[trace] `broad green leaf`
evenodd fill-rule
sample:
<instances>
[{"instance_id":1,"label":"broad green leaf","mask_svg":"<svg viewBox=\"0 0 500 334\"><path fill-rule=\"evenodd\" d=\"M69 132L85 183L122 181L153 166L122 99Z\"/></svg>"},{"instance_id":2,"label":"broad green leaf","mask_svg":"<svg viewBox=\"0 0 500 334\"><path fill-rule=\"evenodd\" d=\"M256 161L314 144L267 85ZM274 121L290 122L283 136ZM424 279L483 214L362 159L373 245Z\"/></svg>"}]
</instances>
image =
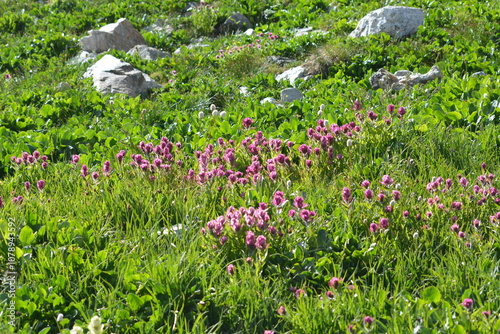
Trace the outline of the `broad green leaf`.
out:
<instances>
[{"instance_id":1,"label":"broad green leaf","mask_svg":"<svg viewBox=\"0 0 500 334\"><path fill-rule=\"evenodd\" d=\"M424 289L422 293L422 296L425 301L429 302L438 303L441 299L441 294L439 290L435 287L429 287L425 289Z\"/></svg>"},{"instance_id":2,"label":"broad green leaf","mask_svg":"<svg viewBox=\"0 0 500 334\"><path fill-rule=\"evenodd\" d=\"M32 229L28 226L24 226L21 230L20 234L19 235L19 239L22 245L23 246L30 245L31 243L35 238L35 236Z\"/></svg>"},{"instance_id":3,"label":"broad green leaf","mask_svg":"<svg viewBox=\"0 0 500 334\"><path fill-rule=\"evenodd\" d=\"M131 309L135 312L139 310L139 309L143 304L143 302L140 297L139 298L136 294L130 293L127 296L127 301Z\"/></svg>"}]
</instances>

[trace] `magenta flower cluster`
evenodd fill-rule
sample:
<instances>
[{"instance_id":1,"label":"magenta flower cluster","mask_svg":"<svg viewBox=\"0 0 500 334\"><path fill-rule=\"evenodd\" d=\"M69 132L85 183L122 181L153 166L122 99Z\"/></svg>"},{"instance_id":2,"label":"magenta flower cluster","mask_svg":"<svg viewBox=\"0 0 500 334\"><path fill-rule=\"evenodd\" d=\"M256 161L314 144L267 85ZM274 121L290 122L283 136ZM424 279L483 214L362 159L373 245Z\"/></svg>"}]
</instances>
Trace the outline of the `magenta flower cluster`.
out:
<instances>
[{"instance_id":1,"label":"magenta flower cluster","mask_svg":"<svg viewBox=\"0 0 500 334\"><path fill-rule=\"evenodd\" d=\"M22 152L21 157L12 156L11 161L16 165L34 165L40 162L40 166L45 170L48 166L48 157L44 155L42 156L39 151L34 151L31 155L27 152Z\"/></svg>"}]
</instances>

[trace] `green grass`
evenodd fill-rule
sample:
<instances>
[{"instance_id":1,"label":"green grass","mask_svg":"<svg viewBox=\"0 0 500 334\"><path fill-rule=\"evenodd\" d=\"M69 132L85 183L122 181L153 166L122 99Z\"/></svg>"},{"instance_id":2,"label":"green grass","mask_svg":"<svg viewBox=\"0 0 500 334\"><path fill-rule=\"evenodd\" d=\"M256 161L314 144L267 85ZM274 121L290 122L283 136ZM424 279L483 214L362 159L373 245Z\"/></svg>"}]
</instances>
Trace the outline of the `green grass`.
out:
<instances>
[{"instance_id":1,"label":"green grass","mask_svg":"<svg viewBox=\"0 0 500 334\"><path fill-rule=\"evenodd\" d=\"M500 10L496 2L451 2L405 1L401 4L426 9L425 25L412 37L395 41L385 34L357 40L346 37L363 15L383 5L374 1L315 1L283 2L250 0L237 3L223 0L212 3L218 13L204 12L196 17L183 17L185 2L164 1L149 3L65 0L45 3L20 1L0 3L0 43L10 46L0 50L0 225L0 269L6 278L12 270L17 276L12 286L4 282L0 291L0 333L69 333L75 325L87 331L92 318L99 315L106 333L406 333L495 333L499 331L500 199L500 155L498 46L500 27L495 19ZM171 35L142 32L150 45L171 52L204 34L208 48L182 49L179 55L150 62L112 49L109 53L132 64L165 86L146 97L104 96L94 91L91 81L80 78L88 65L69 66L66 62L78 52L77 40L89 30L115 21L126 16L139 30L165 17L175 29ZM303 100L280 106L259 104L264 97L278 97L288 83L275 81L275 74L286 69L265 63L269 54L294 58L294 66L308 61L317 76L295 84L305 95ZM441 80L396 93L371 90L368 78L381 67L423 73L437 64L446 76ZM224 18L236 10L250 17L257 35L216 35ZM328 32L295 38L294 29L308 26ZM389 104L406 108L404 117L391 116L387 110ZM24 155L41 154L33 163L22 160ZM238 92L243 85L252 93L247 98ZM333 276L341 279L337 287L328 285ZM472 308L461 305L467 297L473 300ZM476 71L486 71L486 77L470 77ZM212 115L211 104L226 116ZM40 179L46 181L43 189L36 188ZM88 167L88 175L82 176L82 166ZM126 150L122 162L116 155ZM370 121L370 110L379 116ZM261 47L242 47L257 42ZM245 127L246 117L254 122ZM64 81L68 89L57 88ZM394 181L383 184L388 175Z\"/></svg>"}]
</instances>

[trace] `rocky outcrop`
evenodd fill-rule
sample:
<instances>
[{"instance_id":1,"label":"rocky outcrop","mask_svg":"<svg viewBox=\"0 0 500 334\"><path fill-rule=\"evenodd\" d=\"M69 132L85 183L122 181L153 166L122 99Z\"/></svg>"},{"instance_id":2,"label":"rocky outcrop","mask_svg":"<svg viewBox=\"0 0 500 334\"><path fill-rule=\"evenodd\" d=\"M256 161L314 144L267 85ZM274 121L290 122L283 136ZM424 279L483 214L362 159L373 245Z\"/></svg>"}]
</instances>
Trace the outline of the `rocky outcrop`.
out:
<instances>
[{"instance_id":1,"label":"rocky outcrop","mask_svg":"<svg viewBox=\"0 0 500 334\"><path fill-rule=\"evenodd\" d=\"M163 87L157 83L146 74L136 69L131 65L116 58L110 55L106 55L85 71L84 77L92 77L94 85L98 91L104 94L112 94L116 93L125 94L134 97L146 94L150 89Z\"/></svg>"},{"instance_id":2,"label":"rocky outcrop","mask_svg":"<svg viewBox=\"0 0 500 334\"><path fill-rule=\"evenodd\" d=\"M397 6L387 6L371 12L361 19L357 27L348 37L362 37L383 32L395 38L401 38L415 34L419 26L423 25L424 19L424 11L418 8Z\"/></svg>"},{"instance_id":3,"label":"rocky outcrop","mask_svg":"<svg viewBox=\"0 0 500 334\"><path fill-rule=\"evenodd\" d=\"M370 83L373 89L393 90L398 91L406 87L411 87L420 84L424 84L433 80L442 78L443 76L440 70L437 66L433 66L426 74L413 73L406 70L402 70L398 71L393 74L382 68L370 77Z\"/></svg>"},{"instance_id":4,"label":"rocky outcrop","mask_svg":"<svg viewBox=\"0 0 500 334\"><path fill-rule=\"evenodd\" d=\"M146 43L143 37L132 25L127 19L121 18L115 23L106 25L98 30L93 30L89 31L89 36L84 37L79 41L83 50L89 52L95 52L99 53L112 49L127 51L136 45L145 45Z\"/></svg>"}]
</instances>

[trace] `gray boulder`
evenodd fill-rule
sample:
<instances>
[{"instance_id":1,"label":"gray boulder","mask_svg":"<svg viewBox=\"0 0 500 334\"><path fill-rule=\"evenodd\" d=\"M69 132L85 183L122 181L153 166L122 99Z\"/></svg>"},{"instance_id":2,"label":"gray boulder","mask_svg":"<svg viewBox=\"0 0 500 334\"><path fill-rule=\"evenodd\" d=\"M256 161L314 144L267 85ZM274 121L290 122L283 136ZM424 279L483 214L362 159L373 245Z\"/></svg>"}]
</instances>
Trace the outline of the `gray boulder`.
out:
<instances>
[{"instance_id":1,"label":"gray boulder","mask_svg":"<svg viewBox=\"0 0 500 334\"><path fill-rule=\"evenodd\" d=\"M433 66L430 71L424 74L417 73L415 74L406 70L402 70L398 71L393 74L382 68L370 77L370 83L373 89L393 90L398 91L406 87L412 87L418 84L424 84L433 80L442 78L443 76L440 70L437 66Z\"/></svg>"},{"instance_id":2,"label":"gray boulder","mask_svg":"<svg viewBox=\"0 0 500 334\"><path fill-rule=\"evenodd\" d=\"M155 48L150 47L146 45L136 45L126 53L132 55L136 54L141 58L145 60L155 60L159 58L164 58L170 56L167 52L162 51Z\"/></svg>"},{"instance_id":3,"label":"gray boulder","mask_svg":"<svg viewBox=\"0 0 500 334\"><path fill-rule=\"evenodd\" d=\"M84 51L101 53L109 49L113 49L127 51L136 45L144 45L146 42L143 37L132 25L127 19L121 18L115 23L109 24L97 30L93 30L89 31L89 35L80 39L80 43Z\"/></svg>"},{"instance_id":4,"label":"gray boulder","mask_svg":"<svg viewBox=\"0 0 500 334\"><path fill-rule=\"evenodd\" d=\"M423 25L424 17L424 11L421 9L411 7L393 6L387 6L371 12L361 19L357 27L348 37L362 37L383 32L395 38L401 38L415 34L419 26Z\"/></svg>"},{"instance_id":5,"label":"gray boulder","mask_svg":"<svg viewBox=\"0 0 500 334\"><path fill-rule=\"evenodd\" d=\"M225 21L222 25L222 30L223 32L232 33L240 31L245 31L250 28L254 28L252 24L247 17L240 13L235 13L225 20Z\"/></svg>"},{"instance_id":6,"label":"gray boulder","mask_svg":"<svg viewBox=\"0 0 500 334\"><path fill-rule=\"evenodd\" d=\"M88 68L84 75L85 78L93 77L94 85L98 91L104 94L112 94L116 93L125 94L134 97L145 94L150 89L163 87L157 83L146 74L136 69L131 65L116 58L110 55L106 55L98 61L92 66Z\"/></svg>"},{"instance_id":7,"label":"gray boulder","mask_svg":"<svg viewBox=\"0 0 500 334\"><path fill-rule=\"evenodd\" d=\"M294 88L286 88L281 91L281 101L284 102L292 102L303 98L303 95L298 89Z\"/></svg>"}]
</instances>

